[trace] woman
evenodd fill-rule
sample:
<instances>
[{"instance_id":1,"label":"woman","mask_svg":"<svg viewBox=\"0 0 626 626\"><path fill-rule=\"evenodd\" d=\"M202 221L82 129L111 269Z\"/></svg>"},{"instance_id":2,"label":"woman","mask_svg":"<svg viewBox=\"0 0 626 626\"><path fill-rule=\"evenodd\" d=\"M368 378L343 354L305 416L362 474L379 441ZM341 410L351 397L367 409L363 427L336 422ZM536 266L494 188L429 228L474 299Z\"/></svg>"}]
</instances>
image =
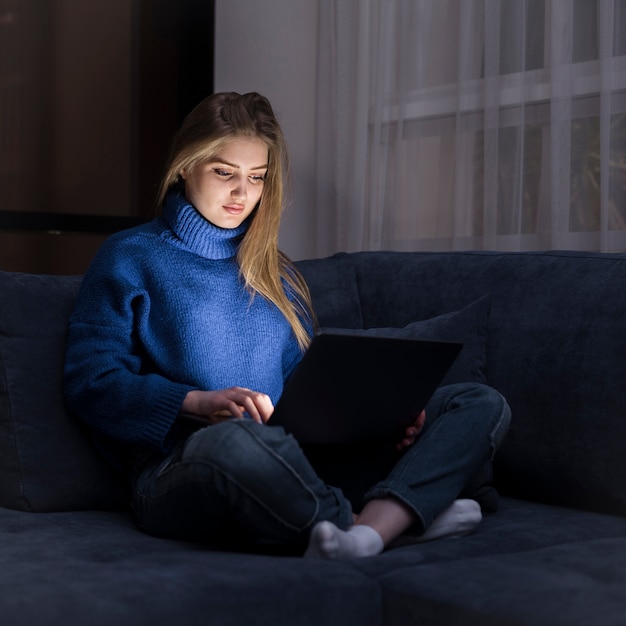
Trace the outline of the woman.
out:
<instances>
[{"instance_id":1,"label":"woman","mask_svg":"<svg viewBox=\"0 0 626 626\"><path fill-rule=\"evenodd\" d=\"M66 399L71 409L93 429L97 444L112 464L128 477L137 524L144 530L157 535L248 548L267 545L295 547L311 557L340 558L377 554L407 530L426 539L471 530L481 518L477 502L456 499L499 444L509 422L508 408L499 394L483 386L469 385L442 388L399 445L402 451L386 479L373 486L357 516L342 490L321 480L297 443L280 429L265 426L287 380L309 342L315 324L308 289L294 266L278 251L277 241L288 162L284 138L268 101L258 94L223 93L207 97L187 117L175 138L158 200L162 214L150 223L112 236L99 251L83 281L69 329L65 374Z\"/></svg>"}]
</instances>

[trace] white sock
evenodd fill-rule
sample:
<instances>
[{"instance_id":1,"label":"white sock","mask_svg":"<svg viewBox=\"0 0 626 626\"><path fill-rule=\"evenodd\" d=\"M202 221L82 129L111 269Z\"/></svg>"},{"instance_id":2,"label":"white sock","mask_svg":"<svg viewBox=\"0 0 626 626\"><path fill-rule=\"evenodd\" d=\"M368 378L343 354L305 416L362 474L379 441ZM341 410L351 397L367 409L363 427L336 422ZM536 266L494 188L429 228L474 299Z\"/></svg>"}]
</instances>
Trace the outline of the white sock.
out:
<instances>
[{"instance_id":1,"label":"white sock","mask_svg":"<svg viewBox=\"0 0 626 626\"><path fill-rule=\"evenodd\" d=\"M426 541L446 537L457 537L471 533L482 520L482 515L480 506L476 501L468 499L456 500L436 517L431 525L426 529L425 533L418 538L418 541Z\"/></svg>"},{"instance_id":2,"label":"white sock","mask_svg":"<svg viewBox=\"0 0 626 626\"><path fill-rule=\"evenodd\" d=\"M355 525L346 531L342 531L329 521L321 521L314 526L310 535L309 544L304 556L309 558L338 559L357 557L373 556L382 552L384 546L382 538L377 531L367 525Z\"/></svg>"}]
</instances>

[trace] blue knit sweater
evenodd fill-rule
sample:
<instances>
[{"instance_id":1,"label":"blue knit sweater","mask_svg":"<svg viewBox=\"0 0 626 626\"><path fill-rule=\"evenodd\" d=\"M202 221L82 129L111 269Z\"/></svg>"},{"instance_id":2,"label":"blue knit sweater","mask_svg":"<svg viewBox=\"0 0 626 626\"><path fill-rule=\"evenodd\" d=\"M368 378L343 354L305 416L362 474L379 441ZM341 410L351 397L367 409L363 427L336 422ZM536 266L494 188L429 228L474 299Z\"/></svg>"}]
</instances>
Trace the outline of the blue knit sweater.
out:
<instances>
[{"instance_id":1,"label":"blue knit sweater","mask_svg":"<svg viewBox=\"0 0 626 626\"><path fill-rule=\"evenodd\" d=\"M241 281L235 255L248 223L236 229L220 229L203 218L177 191L167 197L162 216L147 224L115 235L105 242L85 275L70 322L65 362L65 394L69 408L109 441L121 442L165 451L170 447L179 410L187 393L193 389L212 390L241 386L268 394L275 404L282 393L283 384L302 356L289 323L276 307L257 294L253 299Z\"/></svg>"}]
</instances>

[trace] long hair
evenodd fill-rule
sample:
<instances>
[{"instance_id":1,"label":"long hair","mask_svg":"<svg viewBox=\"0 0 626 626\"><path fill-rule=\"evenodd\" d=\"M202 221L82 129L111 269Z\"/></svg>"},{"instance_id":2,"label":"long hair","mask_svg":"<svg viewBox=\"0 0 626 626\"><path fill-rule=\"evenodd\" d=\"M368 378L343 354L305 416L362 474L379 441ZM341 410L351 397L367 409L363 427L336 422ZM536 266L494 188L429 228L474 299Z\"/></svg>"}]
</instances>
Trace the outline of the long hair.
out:
<instances>
[{"instance_id":1,"label":"long hair","mask_svg":"<svg viewBox=\"0 0 626 626\"><path fill-rule=\"evenodd\" d=\"M315 322L309 290L304 280L293 264L278 248L278 233L285 200L285 187L289 171L289 162L285 139L268 100L259 94L218 93L204 99L188 114L174 139L157 200L160 208L169 189L180 182L180 173L215 157L225 142L234 137L261 138L268 145L268 168L260 201L253 214L247 231L238 249L237 257L240 273L247 288L253 296L257 293L277 306L288 321L302 350L308 346L310 339L307 327Z\"/></svg>"}]
</instances>

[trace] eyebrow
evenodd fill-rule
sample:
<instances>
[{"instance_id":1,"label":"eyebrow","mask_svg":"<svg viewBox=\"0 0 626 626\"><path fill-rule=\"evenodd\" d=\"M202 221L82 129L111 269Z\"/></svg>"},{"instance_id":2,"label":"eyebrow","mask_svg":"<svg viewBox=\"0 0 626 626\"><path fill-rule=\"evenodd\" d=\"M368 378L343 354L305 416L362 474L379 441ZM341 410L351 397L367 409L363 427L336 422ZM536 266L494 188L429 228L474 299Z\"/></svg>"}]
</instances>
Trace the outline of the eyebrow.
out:
<instances>
[{"instance_id":1,"label":"eyebrow","mask_svg":"<svg viewBox=\"0 0 626 626\"><path fill-rule=\"evenodd\" d=\"M240 169L239 165L232 163L218 156L211 160L212 163L218 163L222 164L227 165L236 169ZM252 166L251 171L264 169L268 169L268 164L259 166L253 167Z\"/></svg>"}]
</instances>

